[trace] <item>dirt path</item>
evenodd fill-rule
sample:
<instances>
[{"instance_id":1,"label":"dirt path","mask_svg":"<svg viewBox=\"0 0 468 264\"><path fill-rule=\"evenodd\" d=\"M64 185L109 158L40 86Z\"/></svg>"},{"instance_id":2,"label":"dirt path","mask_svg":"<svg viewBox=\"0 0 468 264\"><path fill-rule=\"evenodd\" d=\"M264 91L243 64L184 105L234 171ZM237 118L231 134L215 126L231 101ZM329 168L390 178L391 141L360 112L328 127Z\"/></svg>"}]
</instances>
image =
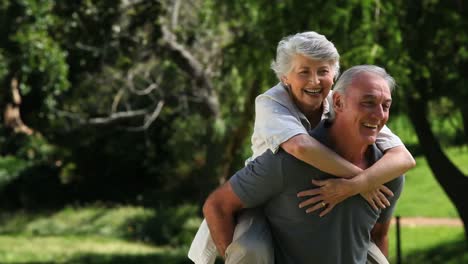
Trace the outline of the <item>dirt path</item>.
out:
<instances>
[{"instance_id":1,"label":"dirt path","mask_svg":"<svg viewBox=\"0 0 468 264\"><path fill-rule=\"evenodd\" d=\"M418 217L401 217L400 220L400 224L403 226L446 226L461 227L463 226L462 221L458 218L438 218ZM396 218L392 218L392 224L396 224Z\"/></svg>"}]
</instances>

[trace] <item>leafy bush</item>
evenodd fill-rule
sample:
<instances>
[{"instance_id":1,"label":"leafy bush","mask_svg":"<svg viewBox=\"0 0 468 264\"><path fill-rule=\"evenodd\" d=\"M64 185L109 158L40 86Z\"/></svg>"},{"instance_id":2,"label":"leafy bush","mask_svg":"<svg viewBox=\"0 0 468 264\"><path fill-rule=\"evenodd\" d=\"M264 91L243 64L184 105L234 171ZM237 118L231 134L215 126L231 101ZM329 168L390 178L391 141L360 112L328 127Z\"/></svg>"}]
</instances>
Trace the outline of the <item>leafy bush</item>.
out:
<instances>
[{"instance_id":1,"label":"leafy bush","mask_svg":"<svg viewBox=\"0 0 468 264\"><path fill-rule=\"evenodd\" d=\"M197 207L193 205L180 205L182 206L166 208L160 207L156 209L154 217L141 226L142 229L137 230L138 236L143 237L153 243L161 245L169 244L174 246L189 245L191 242L201 221L197 214Z\"/></svg>"},{"instance_id":2,"label":"leafy bush","mask_svg":"<svg viewBox=\"0 0 468 264\"><path fill-rule=\"evenodd\" d=\"M29 164L27 161L11 156L0 157L0 190L6 185L21 174L21 172L25 170L28 166Z\"/></svg>"}]
</instances>

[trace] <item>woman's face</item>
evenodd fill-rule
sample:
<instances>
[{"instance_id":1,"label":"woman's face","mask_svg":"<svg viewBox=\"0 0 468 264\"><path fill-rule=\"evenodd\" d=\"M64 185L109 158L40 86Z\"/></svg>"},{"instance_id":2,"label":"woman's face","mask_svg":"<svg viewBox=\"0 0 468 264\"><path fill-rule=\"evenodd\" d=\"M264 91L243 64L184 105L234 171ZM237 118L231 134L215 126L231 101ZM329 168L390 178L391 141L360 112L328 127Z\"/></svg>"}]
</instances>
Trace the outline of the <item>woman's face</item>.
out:
<instances>
[{"instance_id":1,"label":"woman's face","mask_svg":"<svg viewBox=\"0 0 468 264\"><path fill-rule=\"evenodd\" d=\"M290 86L293 99L301 111L306 115L319 109L322 105L323 100L326 98L333 84L334 71L332 67L332 62L328 61L313 60L298 54L293 58L290 72L285 75L282 80L284 84Z\"/></svg>"}]
</instances>

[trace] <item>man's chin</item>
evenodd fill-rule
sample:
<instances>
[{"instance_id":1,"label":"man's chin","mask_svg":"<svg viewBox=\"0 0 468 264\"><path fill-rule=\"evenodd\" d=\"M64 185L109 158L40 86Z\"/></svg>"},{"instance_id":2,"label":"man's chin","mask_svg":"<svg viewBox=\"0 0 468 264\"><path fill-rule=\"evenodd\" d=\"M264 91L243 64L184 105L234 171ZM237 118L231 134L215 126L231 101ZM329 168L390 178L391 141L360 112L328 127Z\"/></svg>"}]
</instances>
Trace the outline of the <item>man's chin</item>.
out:
<instances>
[{"instance_id":1,"label":"man's chin","mask_svg":"<svg viewBox=\"0 0 468 264\"><path fill-rule=\"evenodd\" d=\"M371 145L375 143L377 139L377 136L366 136L364 139L364 140L366 143L366 145Z\"/></svg>"}]
</instances>

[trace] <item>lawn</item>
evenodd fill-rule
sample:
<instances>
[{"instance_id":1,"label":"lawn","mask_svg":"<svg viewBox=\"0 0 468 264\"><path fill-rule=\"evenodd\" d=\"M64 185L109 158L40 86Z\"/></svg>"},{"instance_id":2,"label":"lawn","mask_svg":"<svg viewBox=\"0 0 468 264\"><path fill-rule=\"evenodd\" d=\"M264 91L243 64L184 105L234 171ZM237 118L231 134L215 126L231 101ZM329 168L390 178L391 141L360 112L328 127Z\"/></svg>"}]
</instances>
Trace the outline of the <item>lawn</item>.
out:
<instances>
[{"instance_id":1,"label":"lawn","mask_svg":"<svg viewBox=\"0 0 468 264\"><path fill-rule=\"evenodd\" d=\"M427 165L427 161L422 157L416 157L417 166L406 174L406 180L403 192L397 204L395 215L399 215L402 217L420 216L431 217L447 217L454 218L458 217L457 211L439 184ZM468 174L468 147L448 148L447 153L452 160L464 173Z\"/></svg>"},{"instance_id":2,"label":"lawn","mask_svg":"<svg viewBox=\"0 0 468 264\"><path fill-rule=\"evenodd\" d=\"M446 264L450 263L455 264L468 263L468 254L466 242L464 241L463 228L459 227L402 227L401 231L401 245L402 263L415 264L423 263L440 264ZM389 239L390 243L389 247L390 263L396 263L396 229L393 225L389 232Z\"/></svg>"},{"instance_id":3,"label":"lawn","mask_svg":"<svg viewBox=\"0 0 468 264\"><path fill-rule=\"evenodd\" d=\"M184 263L191 263L185 257L185 248L176 249L168 247L158 247L137 242L130 242L115 238L100 237L94 236L67 236L35 237L20 235L13 235L11 236L0 236L0 263L108 263L126 263L130 264L135 263L165 263L169 264Z\"/></svg>"}]
</instances>

